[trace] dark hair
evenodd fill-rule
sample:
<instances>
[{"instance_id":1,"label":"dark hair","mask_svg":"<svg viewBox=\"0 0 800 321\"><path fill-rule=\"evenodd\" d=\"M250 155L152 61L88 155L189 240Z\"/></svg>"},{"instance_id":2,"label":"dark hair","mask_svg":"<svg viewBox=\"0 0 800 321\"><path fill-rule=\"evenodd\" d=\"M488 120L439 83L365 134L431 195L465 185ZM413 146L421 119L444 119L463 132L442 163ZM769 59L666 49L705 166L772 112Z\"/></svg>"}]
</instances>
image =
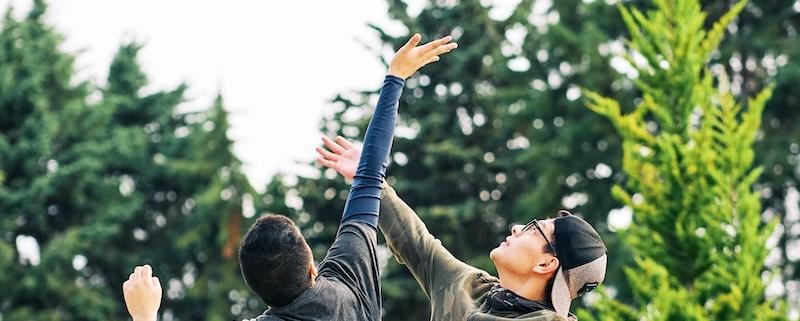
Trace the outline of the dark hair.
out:
<instances>
[{"instance_id":1,"label":"dark hair","mask_svg":"<svg viewBox=\"0 0 800 321\"><path fill-rule=\"evenodd\" d=\"M311 286L312 282L309 272L309 265L312 260L311 251L297 226L287 216L272 214L266 214L258 219L249 229L242 242L239 254L239 262L242 274L247 285L269 306L282 306L287 304L305 290Z\"/></svg>"}]
</instances>

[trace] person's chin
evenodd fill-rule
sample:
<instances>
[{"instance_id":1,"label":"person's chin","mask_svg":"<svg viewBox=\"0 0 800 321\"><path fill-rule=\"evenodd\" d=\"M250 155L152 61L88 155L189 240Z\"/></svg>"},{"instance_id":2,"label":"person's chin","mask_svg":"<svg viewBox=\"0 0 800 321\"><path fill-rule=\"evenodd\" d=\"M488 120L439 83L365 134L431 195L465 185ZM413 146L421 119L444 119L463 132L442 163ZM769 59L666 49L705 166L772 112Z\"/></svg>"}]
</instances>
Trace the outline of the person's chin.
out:
<instances>
[{"instance_id":1,"label":"person's chin","mask_svg":"<svg viewBox=\"0 0 800 321\"><path fill-rule=\"evenodd\" d=\"M503 246L501 244L494 249L490 251L489 255L490 259L494 262L496 258L496 257L502 249Z\"/></svg>"}]
</instances>

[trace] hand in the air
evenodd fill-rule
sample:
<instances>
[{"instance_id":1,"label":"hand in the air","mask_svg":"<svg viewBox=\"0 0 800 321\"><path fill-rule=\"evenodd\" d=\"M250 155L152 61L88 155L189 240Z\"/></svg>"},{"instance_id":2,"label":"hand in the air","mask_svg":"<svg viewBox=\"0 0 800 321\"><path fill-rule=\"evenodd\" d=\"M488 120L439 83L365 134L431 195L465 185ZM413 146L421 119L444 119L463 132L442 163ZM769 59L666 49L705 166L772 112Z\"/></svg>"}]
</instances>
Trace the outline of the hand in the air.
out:
<instances>
[{"instance_id":1,"label":"hand in the air","mask_svg":"<svg viewBox=\"0 0 800 321\"><path fill-rule=\"evenodd\" d=\"M322 140L327 149L318 146L316 150L319 155L317 162L324 166L335 170L343 176L348 181L352 182L357 169L361 153L360 149L342 136L336 136L335 141L323 136Z\"/></svg>"},{"instance_id":2,"label":"hand in the air","mask_svg":"<svg viewBox=\"0 0 800 321\"><path fill-rule=\"evenodd\" d=\"M388 74L396 76L403 79L406 79L419 69L429 63L439 61L439 55L449 52L458 47L457 43L451 42L452 36L446 36L429 42L421 46L417 46L421 39L420 34L414 34L403 47L397 50L390 63Z\"/></svg>"},{"instance_id":3,"label":"hand in the air","mask_svg":"<svg viewBox=\"0 0 800 321\"><path fill-rule=\"evenodd\" d=\"M130 275L128 280L124 282L122 287L125 302L130 315L134 321L153 321L157 320L157 313L160 306L162 295L162 288L158 278L152 276L152 269L150 265L136 266L134 270Z\"/></svg>"}]
</instances>

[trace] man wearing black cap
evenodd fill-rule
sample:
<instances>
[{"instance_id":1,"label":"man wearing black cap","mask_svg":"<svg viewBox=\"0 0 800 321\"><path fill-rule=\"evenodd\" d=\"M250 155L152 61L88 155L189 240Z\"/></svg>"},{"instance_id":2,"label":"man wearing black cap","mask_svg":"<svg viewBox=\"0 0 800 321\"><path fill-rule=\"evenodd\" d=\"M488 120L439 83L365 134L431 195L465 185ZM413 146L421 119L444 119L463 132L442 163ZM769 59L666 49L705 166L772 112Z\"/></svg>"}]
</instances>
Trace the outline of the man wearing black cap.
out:
<instances>
[{"instance_id":1,"label":"man wearing black cap","mask_svg":"<svg viewBox=\"0 0 800 321\"><path fill-rule=\"evenodd\" d=\"M607 262L607 249L595 229L584 220L565 211L560 211L556 218L539 221L533 220L525 225L516 225L511 228L511 235L489 254L498 271L498 278L458 260L434 237L412 209L395 192L391 187L384 183L378 225L397 260L409 268L431 302L431 320L505 320L509 319L528 320L578 320L569 310L572 300L593 289L604 280ZM337 137L335 141L323 137L323 143L328 149L317 147L318 163L335 170L351 181L360 155L360 149L342 137Z\"/></svg>"}]
</instances>

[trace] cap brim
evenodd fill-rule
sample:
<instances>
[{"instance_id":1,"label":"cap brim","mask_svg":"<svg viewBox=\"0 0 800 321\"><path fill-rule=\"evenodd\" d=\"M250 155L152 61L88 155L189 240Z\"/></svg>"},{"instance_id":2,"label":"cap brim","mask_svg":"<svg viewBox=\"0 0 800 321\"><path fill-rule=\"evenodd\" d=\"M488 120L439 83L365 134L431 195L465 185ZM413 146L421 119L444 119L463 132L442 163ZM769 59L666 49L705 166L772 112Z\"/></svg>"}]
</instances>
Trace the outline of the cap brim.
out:
<instances>
[{"instance_id":1,"label":"cap brim","mask_svg":"<svg viewBox=\"0 0 800 321\"><path fill-rule=\"evenodd\" d=\"M573 268L565 272L560 266L554 280L551 292L551 301L556 312L560 315L567 317L569 313L570 306L572 300L578 297L578 292L586 283L601 283L604 279L606 271L607 261L607 253L590 262Z\"/></svg>"},{"instance_id":2,"label":"cap brim","mask_svg":"<svg viewBox=\"0 0 800 321\"><path fill-rule=\"evenodd\" d=\"M559 268L554 280L551 292L551 302L556 312L564 317L568 317L569 310L571 303L571 297L565 275L564 271L560 268Z\"/></svg>"}]
</instances>

